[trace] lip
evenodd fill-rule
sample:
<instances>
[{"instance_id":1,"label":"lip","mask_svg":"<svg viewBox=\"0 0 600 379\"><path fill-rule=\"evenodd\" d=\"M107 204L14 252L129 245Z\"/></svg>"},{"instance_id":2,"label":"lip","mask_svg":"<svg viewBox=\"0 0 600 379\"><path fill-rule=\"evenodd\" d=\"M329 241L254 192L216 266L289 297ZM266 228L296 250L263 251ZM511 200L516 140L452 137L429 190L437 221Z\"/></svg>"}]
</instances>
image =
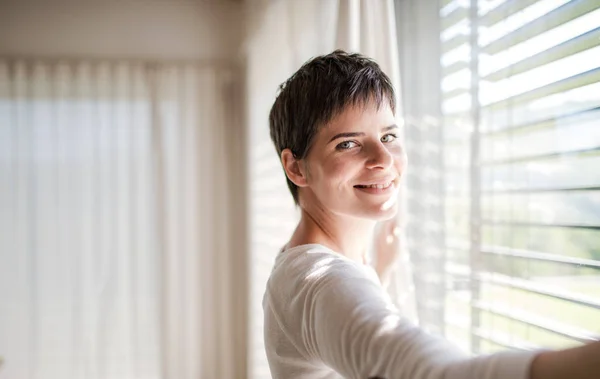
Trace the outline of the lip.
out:
<instances>
[{"instance_id":1,"label":"lip","mask_svg":"<svg viewBox=\"0 0 600 379\"><path fill-rule=\"evenodd\" d=\"M397 178L388 178L390 179L378 180L374 181L367 184L358 184L361 185L385 185L389 183L389 185L385 188L361 187L358 187L358 185L354 185L354 189L365 193L378 195L382 195L391 193L395 191L397 187Z\"/></svg>"}]
</instances>

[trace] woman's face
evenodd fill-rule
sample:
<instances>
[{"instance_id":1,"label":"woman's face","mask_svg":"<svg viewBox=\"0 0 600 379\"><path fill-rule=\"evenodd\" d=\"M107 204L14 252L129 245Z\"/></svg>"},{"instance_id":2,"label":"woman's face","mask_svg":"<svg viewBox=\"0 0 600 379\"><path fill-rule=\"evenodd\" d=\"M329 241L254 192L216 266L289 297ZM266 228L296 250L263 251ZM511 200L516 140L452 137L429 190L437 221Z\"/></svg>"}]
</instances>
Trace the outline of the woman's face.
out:
<instances>
[{"instance_id":1,"label":"woman's face","mask_svg":"<svg viewBox=\"0 0 600 379\"><path fill-rule=\"evenodd\" d=\"M307 186L302 190L309 190L308 195L318 202L324 208L334 213L375 220L389 219L396 214L399 182L407 162L406 156L399 138L399 132L394 115L388 104L384 102L378 109L375 105L348 107L318 132L308 155L305 159L307 174Z\"/></svg>"}]
</instances>

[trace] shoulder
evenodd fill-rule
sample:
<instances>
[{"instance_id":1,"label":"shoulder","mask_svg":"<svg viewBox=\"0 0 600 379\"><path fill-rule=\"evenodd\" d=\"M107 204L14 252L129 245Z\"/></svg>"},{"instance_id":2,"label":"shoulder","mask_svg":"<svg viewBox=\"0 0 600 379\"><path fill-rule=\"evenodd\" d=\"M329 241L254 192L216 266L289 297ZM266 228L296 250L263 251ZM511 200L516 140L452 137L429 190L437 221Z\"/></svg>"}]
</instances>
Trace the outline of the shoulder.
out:
<instances>
[{"instance_id":1,"label":"shoulder","mask_svg":"<svg viewBox=\"0 0 600 379\"><path fill-rule=\"evenodd\" d=\"M277 258L271 275L272 279L295 280L314 282L319 282L325 279L332 280L340 279L363 278L378 281L376 274L371 268L351 260L342 255L335 252L322 245L313 244L309 245L303 245L282 251Z\"/></svg>"},{"instance_id":2,"label":"shoulder","mask_svg":"<svg viewBox=\"0 0 600 379\"><path fill-rule=\"evenodd\" d=\"M327 294L334 295L340 291L346 292L347 290L370 287L380 292L381 288L377 275L373 269L362 264L353 261L321 245L302 245L281 252L277 258L266 288L266 295L275 301L287 303L294 299L299 300Z\"/></svg>"}]
</instances>

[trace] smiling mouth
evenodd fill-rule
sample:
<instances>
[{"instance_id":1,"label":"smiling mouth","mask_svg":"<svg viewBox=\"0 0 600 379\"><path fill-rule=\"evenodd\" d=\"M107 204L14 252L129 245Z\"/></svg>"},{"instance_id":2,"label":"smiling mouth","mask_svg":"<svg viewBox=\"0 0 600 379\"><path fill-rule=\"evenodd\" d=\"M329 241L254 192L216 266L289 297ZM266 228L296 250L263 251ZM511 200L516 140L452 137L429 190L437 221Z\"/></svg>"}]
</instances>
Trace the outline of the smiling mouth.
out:
<instances>
[{"instance_id":1,"label":"smiling mouth","mask_svg":"<svg viewBox=\"0 0 600 379\"><path fill-rule=\"evenodd\" d=\"M386 189L390 187L393 183L393 181L389 181L391 182L381 184L377 184L361 185L356 185L353 187L360 188L365 188L382 189Z\"/></svg>"}]
</instances>

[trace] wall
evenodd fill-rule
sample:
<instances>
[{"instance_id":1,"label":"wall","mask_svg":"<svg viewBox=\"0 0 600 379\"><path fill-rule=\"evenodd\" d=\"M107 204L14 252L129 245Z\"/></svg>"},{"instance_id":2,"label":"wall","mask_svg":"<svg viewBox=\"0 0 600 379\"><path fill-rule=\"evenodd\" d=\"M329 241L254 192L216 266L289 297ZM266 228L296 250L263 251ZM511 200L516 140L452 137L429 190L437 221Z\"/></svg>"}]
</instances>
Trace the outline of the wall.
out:
<instances>
[{"instance_id":1,"label":"wall","mask_svg":"<svg viewBox=\"0 0 600 379\"><path fill-rule=\"evenodd\" d=\"M2 0L0 4L0 54L15 56L56 57L84 57L199 60L230 60L238 57L243 25L243 8L241 3L230 0L84 0Z\"/></svg>"}]
</instances>

